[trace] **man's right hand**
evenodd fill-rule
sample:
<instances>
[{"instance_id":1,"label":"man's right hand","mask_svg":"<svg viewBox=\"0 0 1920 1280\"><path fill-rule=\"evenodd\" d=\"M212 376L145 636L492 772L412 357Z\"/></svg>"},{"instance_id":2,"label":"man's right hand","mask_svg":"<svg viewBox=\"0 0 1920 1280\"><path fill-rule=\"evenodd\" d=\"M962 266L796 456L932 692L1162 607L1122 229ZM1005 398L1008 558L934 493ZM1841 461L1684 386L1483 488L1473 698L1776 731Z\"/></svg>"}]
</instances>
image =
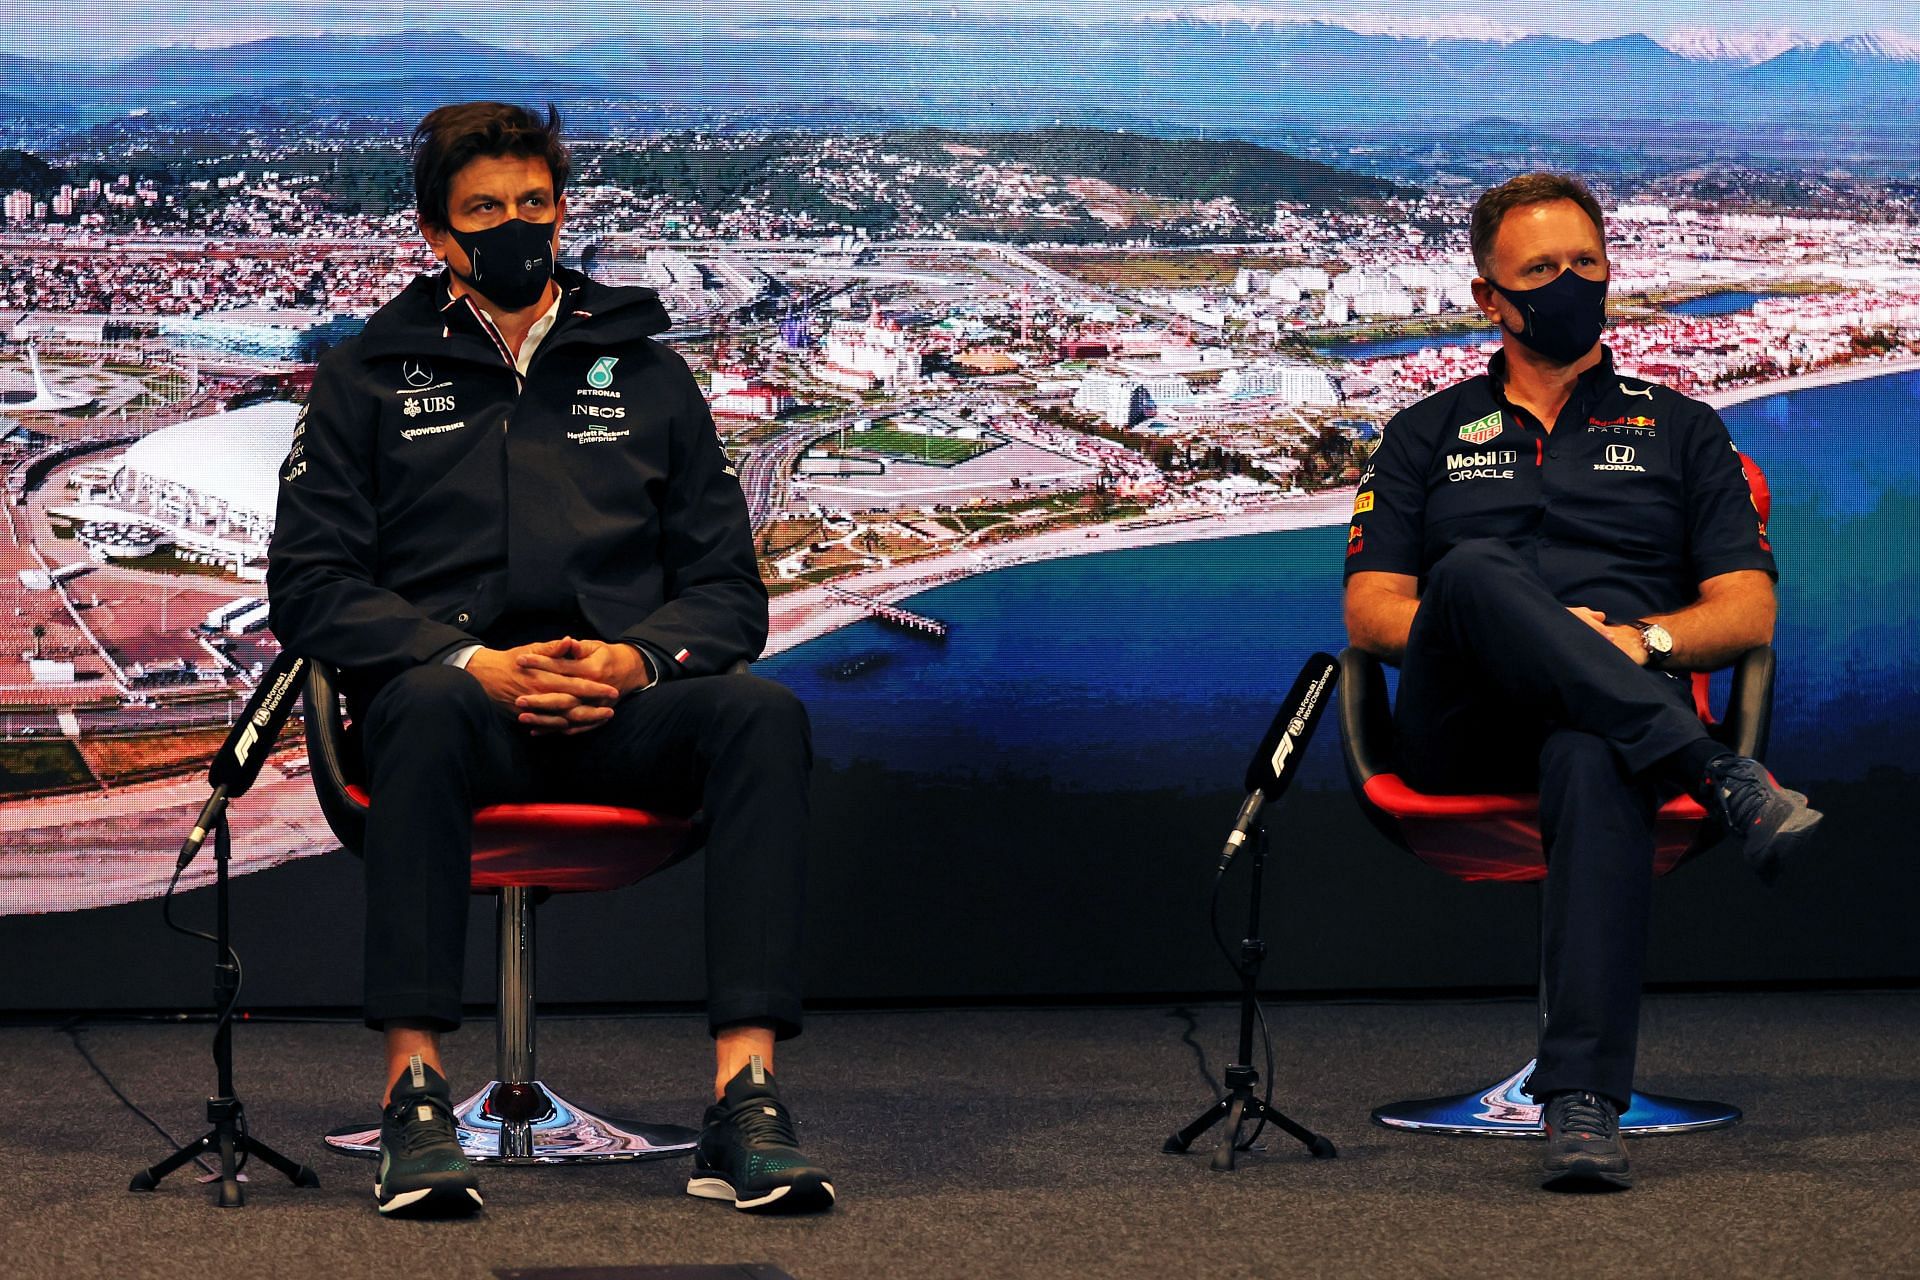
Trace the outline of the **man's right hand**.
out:
<instances>
[{"instance_id":1,"label":"man's right hand","mask_svg":"<svg viewBox=\"0 0 1920 1280\"><path fill-rule=\"evenodd\" d=\"M492 701L513 713L518 724L536 734L585 732L611 719L621 691L611 685L539 669L521 661L525 657L570 658L577 643L570 637L503 650L481 648L474 652L465 669L479 681Z\"/></svg>"}]
</instances>

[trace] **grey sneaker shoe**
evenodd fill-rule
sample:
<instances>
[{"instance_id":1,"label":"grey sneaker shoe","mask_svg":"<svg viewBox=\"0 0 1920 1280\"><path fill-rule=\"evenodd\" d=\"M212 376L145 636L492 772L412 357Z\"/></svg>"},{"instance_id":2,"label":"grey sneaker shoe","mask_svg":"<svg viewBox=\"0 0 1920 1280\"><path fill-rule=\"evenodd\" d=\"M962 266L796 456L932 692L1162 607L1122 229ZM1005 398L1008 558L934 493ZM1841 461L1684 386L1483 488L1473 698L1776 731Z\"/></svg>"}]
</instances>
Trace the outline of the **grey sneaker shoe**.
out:
<instances>
[{"instance_id":1,"label":"grey sneaker shoe","mask_svg":"<svg viewBox=\"0 0 1920 1280\"><path fill-rule=\"evenodd\" d=\"M1544 1109L1547 1149L1542 1168L1542 1186L1548 1189L1570 1191L1627 1189L1633 1184L1628 1161L1620 1136L1618 1111L1609 1099L1589 1092L1563 1092L1550 1095Z\"/></svg>"},{"instance_id":2,"label":"grey sneaker shoe","mask_svg":"<svg viewBox=\"0 0 1920 1280\"><path fill-rule=\"evenodd\" d=\"M1745 859L1763 882L1772 884L1783 867L1803 853L1824 815L1810 807L1806 795L1777 786L1759 761L1727 752L1707 764L1709 804L1726 822L1731 839L1737 842Z\"/></svg>"}]
</instances>

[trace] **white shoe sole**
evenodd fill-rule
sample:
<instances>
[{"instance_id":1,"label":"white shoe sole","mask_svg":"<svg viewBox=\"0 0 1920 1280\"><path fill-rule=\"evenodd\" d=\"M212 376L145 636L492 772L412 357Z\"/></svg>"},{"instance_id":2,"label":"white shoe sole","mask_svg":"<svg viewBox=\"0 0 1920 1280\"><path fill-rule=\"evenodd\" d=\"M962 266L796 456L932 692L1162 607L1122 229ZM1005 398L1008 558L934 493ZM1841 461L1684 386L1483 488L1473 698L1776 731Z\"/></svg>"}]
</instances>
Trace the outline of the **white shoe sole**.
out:
<instances>
[{"instance_id":1,"label":"white shoe sole","mask_svg":"<svg viewBox=\"0 0 1920 1280\"><path fill-rule=\"evenodd\" d=\"M691 1178L687 1185L687 1192L690 1196L731 1202L739 1211L752 1212L765 1209L785 1199L795 1189L790 1185L777 1186L764 1196L746 1200L740 1199L732 1185L722 1178ZM824 1203L805 1207L823 1209L833 1206L836 1198L833 1185L827 1181L816 1184L825 1194Z\"/></svg>"},{"instance_id":2,"label":"white shoe sole","mask_svg":"<svg viewBox=\"0 0 1920 1280\"><path fill-rule=\"evenodd\" d=\"M390 1198L384 1198L383 1188L376 1183L375 1191L378 1211L384 1215L393 1214L419 1204L442 1189L430 1187L397 1194ZM463 1189L475 1208L482 1207L484 1203L478 1188L469 1187ZM449 1208L454 1211L471 1211L456 1200Z\"/></svg>"}]
</instances>

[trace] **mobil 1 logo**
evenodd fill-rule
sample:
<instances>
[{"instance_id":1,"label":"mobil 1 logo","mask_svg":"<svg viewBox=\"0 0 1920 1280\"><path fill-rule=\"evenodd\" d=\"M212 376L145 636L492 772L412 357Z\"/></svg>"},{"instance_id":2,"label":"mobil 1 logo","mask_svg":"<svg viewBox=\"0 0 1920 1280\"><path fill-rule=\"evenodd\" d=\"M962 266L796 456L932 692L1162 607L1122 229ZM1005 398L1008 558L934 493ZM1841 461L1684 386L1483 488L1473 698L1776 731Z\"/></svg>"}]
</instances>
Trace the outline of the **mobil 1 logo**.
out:
<instances>
[{"instance_id":1,"label":"mobil 1 logo","mask_svg":"<svg viewBox=\"0 0 1920 1280\"><path fill-rule=\"evenodd\" d=\"M1447 455L1446 464L1449 483L1458 483L1471 480L1495 479L1510 480L1514 478L1513 465L1517 462L1518 452L1513 450L1484 450L1475 452L1454 452Z\"/></svg>"}]
</instances>

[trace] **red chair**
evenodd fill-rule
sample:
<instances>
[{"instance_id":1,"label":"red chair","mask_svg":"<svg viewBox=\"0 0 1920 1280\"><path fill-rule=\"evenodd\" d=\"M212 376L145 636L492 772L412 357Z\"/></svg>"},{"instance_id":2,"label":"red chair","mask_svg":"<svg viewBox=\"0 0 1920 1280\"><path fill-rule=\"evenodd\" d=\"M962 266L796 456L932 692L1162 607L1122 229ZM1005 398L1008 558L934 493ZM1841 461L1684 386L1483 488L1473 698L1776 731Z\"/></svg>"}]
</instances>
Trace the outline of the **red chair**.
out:
<instances>
[{"instance_id":1,"label":"red chair","mask_svg":"<svg viewBox=\"0 0 1920 1280\"><path fill-rule=\"evenodd\" d=\"M498 901L498 1003L495 1078L454 1108L459 1140L470 1161L518 1164L634 1160L683 1154L694 1147L698 1134L692 1128L601 1117L569 1102L540 1080L535 1051L534 910L550 893L607 891L635 883L690 855L700 845L696 820L635 809L585 804L515 804L484 807L475 814L471 885L474 892L496 894ZM333 670L311 662L305 696L306 735L316 792L330 827L345 848L361 853L369 804L357 737L348 731ZM327 1134L327 1145L344 1153L372 1156L378 1152L379 1128L357 1125Z\"/></svg>"},{"instance_id":2,"label":"red chair","mask_svg":"<svg viewBox=\"0 0 1920 1280\"><path fill-rule=\"evenodd\" d=\"M1344 753L1350 781L1366 815L1385 836L1435 868L1462 881L1538 882L1545 877L1537 794L1427 795L1414 790L1394 769L1392 715L1383 667L1374 656L1349 647L1340 655L1339 706ZM1385 1104L1371 1113L1376 1123L1402 1130L1455 1134L1542 1137L1541 1107L1522 1089L1535 1064L1531 1063L1493 1085L1469 1093ZM1764 645L1744 653L1733 667L1731 692L1722 719L1716 723L1708 705L1709 675L1693 676L1694 702L1714 737L1738 754L1760 758L1765 752L1770 721L1774 667L1774 651ZM1704 1130L1734 1124L1743 1113L1730 1104L1635 1093L1620 1120L1623 1134L1649 1134ZM1719 840L1725 829L1688 795L1666 802L1657 813L1655 874L1665 874ZM1763 473L1742 455L1764 539L1770 501ZM1549 1016L1543 972L1540 1001L1541 1023Z\"/></svg>"}]
</instances>

